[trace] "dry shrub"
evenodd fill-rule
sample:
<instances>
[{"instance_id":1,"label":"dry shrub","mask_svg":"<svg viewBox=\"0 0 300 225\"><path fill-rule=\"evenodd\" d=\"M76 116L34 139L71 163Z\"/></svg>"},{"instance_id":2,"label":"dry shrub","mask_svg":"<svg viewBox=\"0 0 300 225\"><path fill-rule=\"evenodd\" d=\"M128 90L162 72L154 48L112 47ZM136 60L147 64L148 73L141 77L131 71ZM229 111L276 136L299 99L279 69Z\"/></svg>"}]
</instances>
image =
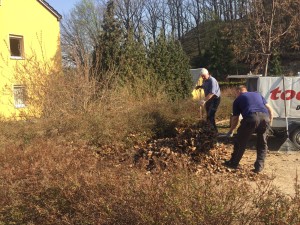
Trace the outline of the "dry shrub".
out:
<instances>
[{"instance_id":1,"label":"dry shrub","mask_svg":"<svg viewBox=\"0 0 300 225\"><path fill-rule=\"evenodd\" d=\"M61 141L56 141L39 140L23 149L11 148L1 151L0 163L1 167L0 174L1 179L0 188L0 224L225 224L254 224L258 223L277 224L296 224L300 220L298 212L300 206L297 197L291 199L281 195L265 183L255 192L246 184L240 181L213 178L209 176L205 177L196 175L186 170L174 171L170 173L163 173L155 175L147 174L125 164L114 162L103 161L95 152L90 150L89 146Z\"/></svg>"},{"instance_id":2,"label":"dry shrub","mask_svg":"<svg viewBox=\"0 0 300 225\"><path fill-rule=\"evenodd\" d=\"M219 108L216 114L216 115L218 118L218 120L229 120L232 112L232 104L236 96L236 93L235 88L231 87L229 87L221 90L221 100Z\"/></svg>"},{"instance_id":3,"label":"dry shrub","mask_svg":"<svg viewBox=\"0 0 300 225\"><path fill-rule=\"evenodd\" d=\"M221 91L222 93L222 96L228 97L234 99L236 96L236 87L234 86L230 87L223 88Z\"/></svg>"},{"instance_id":4,"label":"dry shrub","mask_svg":"<svg viewBox=\"0 0 300 225\"><path fill-rule=\"evenodd\" d=\"M125 145L129 147L146 141L154 137L173 137L176 133L176 127L178 124L194 122L200 119L198 117L188 112L194 106L194 102L185 103L185 101L173 103L168 102L162 98L146 96L143 100L138 99L126 92L125 93L119 90L117 94L113 94L108 98L106 99L105 104L99 103L99 105L94 107L94 111L89 112L87 118L83 118L81 123L86 123L77 130L77 132L81 132L83 137L92 144L97 146L106 145L113 143L117 143Z\"/></svg>"},{"instance_id":5,"label":"dry shrub","mask_svg":"<svg viewBox=\"0 0 300 225\"><path fill-rule=\"evenodd\" d=\"M28 64L18 67L18 79L22 83L29 89L29 93L36 93L34 98L28 97L28 104L35 106L36 109L40 109L41 114L33 119L32 115L37 115L29 113L25 121L19 128L17 123L13 127L11 122L3 122L4 126L9 130L2 130L1 135L3 142L7 140L13 140L21 144L25 144L36 138L45 137L61 136L69 140L84 140L88 143L97 147L106 146L111 144L130 146L137 143L143 142L152 137L170 136L174 135L175 127L177 123L185 122L188 123L199 119L198 116L191 113L195 107L195 102L191 101L185 101L169 102L163 91L163 86L161 86L153 79L136 79L134 84L127 83L122 86L117 86L113 89L99 88L99 82L90 76L89 71L83 68L81 70L72 68L62 73L56 71L42 64L37 63L32 59ZM31 76L22 76L26 71L30 71ZM114 76L111 71L108 76Z\"/></svg>"},{"instance_id":6,"label":"dry shrub","mask_svg":"<svg viewBox=\"0 0 300 225\"><path fill-rule=\"evenodd\" d=\"M90 144L99 147L114 143L122 145L132 145L139 142L143 142L152 137L173 136L176 124L184 122L189 123L193 121L199 120L199 116L192 113L199 110L194 110L197 105L194 101L185 101L169 102L165 94L163 85L159 84L158 80L149 72L144 76L139 76L132 82L125 83L121 86L116 84L118 73L113 70L104 75L107 79L101 82L96 81L98 74L92 74L88 64L72 68L72 67L62 73L49 65L45 62L39 62L33 57L27 60L26 64L20 64L16 69L16 77L28 90L28 105L32 105L35 112L30 111L25 119L33 123L28 124L29 128L37 132L30 132L27 142L36 137L44 136L49 137L55 135L63 136L69 140L84 140ZM16 126L16 131L20 134L24 132ZM4 139L13 136L13 135L3 135ZM20 135L14 135L17 139Z\"/></svg>"},{"instance_id":7,"label":"dry shrub","mask_svg":"<svg viewBox=\"0 0 300 225\"><path fill-rule=\"evenodd\" d=\"M163 92L155 95L151 92L140 96L131 91L131 87L103 91L98 94L97 84L95 80L80 75L80 71L63 74L53 74L47 84L42 83L36 86L41 88L41 96L47 98L42 102L37 101L43 110L43 117L33 120L1 123L0 174L0 224L202 224L296 224L300 222L299 213L300 204L298 195L294 198L286 198L267 185L255 192L244 183L230 180L199 176L185 169L152 175L129 165L128 161L119 160L122 150L118 145L129 147L154 137L172 136L176 125L194 122L199 119L197 102L187 101L171 103L165 100ZM112 160L101 157L106 154L113 155ZM112 145L118 146L109 151Z\"/></svg>"},{"instance_id":8,"label":"dry shrub","mask_svg":"<svg viewBox=\"0 0 300 225\"><path fill-rule=\"evenodd\" d=\"M27 224L31 222L35 224L58 224L62 221L74 211L71 206L73 196L69 196L67 190L70 188L76 190L76 187L81 185L82 181L89 182L92 175L90 172L94 170L97 159L93 156L91 151L87 151L83 148L79 148L70 144L58 143L56 144L50 143L44 140L34 142L34 145L30 145L25 148L21 149L13 147L1 152L1 179L2 177L1 188L3 191L1 195L1 222L5 224Z\"/></svg>"},{"instance_id":9,"label":"dry shrub","mask_svg":"<svg viewBox=\"0 0 300 225\"><path fill-rule=\"evenodd\" d=\"M39 123L31 123L31 128L24 122L6 124L4 136L13 140L0 150L0 189L0 224L253 224L257 223L276 224L297 224L300 220L298 211L300 207L299 196L291 198L281 195L277 191L267 184L262 184L256 192L251 189L245 183L224 177L216 179L208 175L200 176L183 168L167 173L149 174L130 165L126 162L118 161L119 157L109 160L105 159L81 136L86 132L90 135L103 134L95 118L89 120L80 121L88 127L80 126L72 131L80 134L61 133L45 135L32 137L27 134L33 134ZM112 127L105 127L106 137L100 135L98 141L102 140L104 144L113 134L123 136L114 130L118 127L121 134L131 125L132 130L141 129L148 126L149 133L154 126L152 119L136 121L144 116L138 109L145 107L145 113L155 110L162 114L167 122L175 118L171 106L163 107L164 103L156 104L149 100L149 104L135 106L122 104L123 109L113 113L105 114L106 118L114 118L116 122L99 120L99 124ZM134 125L124 122L125 114L132 116L131 120ZM18 129L13 129L18 124L23 124ZM95 125L94 130L90 129L93 122ZM121 152L114 152L115 157ZM24 141L15 142L18 138ZM28 135L30 140L25 142ZM93 140L91 136L88 140Z\"/></svg>"}]
</instances>

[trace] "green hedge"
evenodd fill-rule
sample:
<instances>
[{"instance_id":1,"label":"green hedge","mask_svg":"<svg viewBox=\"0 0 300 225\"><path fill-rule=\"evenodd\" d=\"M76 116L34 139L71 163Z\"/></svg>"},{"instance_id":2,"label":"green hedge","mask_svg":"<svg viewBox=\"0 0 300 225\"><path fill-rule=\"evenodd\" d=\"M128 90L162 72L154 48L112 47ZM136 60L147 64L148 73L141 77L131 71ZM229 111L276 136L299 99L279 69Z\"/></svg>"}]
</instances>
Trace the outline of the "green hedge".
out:
<instances>
[{"instance_id":1,"label":"green hedge","mask_svg":"<svg viewBox=\"0 0 300 225\"><path fill-rule=\"evenodd\" d=\"M220 82L218 82L221 89L227 88L234 87L241 85L245 85L245 82L239 81L241 82L231 82L225 81L227 82L222 81Z\"/></svg>"}]
</instances>

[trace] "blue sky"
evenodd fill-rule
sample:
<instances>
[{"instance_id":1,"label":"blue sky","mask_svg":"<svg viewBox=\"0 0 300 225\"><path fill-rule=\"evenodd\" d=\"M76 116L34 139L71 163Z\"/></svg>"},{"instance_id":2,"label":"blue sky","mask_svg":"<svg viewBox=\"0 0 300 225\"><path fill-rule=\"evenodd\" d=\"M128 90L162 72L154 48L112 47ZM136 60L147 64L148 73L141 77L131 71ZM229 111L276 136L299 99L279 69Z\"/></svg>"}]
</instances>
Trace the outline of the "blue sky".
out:
<instances>
[{"instance_id":1,"label":"blue sky","mask_svg":"<svg viewBox=\"0 0 300 225\"><path fill-rule=\"evenodd\" d=\"M74 7L75 3L79 2L81 0L46 0L46 2L47 2L57 11L62 15L67 14L68 14L70 10Z\"/></svg>"}]
</instances>

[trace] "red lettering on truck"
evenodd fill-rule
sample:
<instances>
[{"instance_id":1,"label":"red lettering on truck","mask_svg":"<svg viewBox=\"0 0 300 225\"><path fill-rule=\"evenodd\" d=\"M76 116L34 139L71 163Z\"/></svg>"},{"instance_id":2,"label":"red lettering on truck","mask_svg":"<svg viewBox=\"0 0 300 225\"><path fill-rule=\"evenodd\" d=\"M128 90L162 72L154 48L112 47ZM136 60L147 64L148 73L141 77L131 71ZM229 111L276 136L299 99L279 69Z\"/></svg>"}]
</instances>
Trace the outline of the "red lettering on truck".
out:
<instances>
[{"instance_id":1,"label":"red lettering on truck","mask_svg":"<svg viewBox=\"0 0 300 225\"><path fill-rule=\"evenodd\" d=\"M297 92L293 90L287 90L283 92L281 91L279 87L275 88L274 90L270 91L271 95L270 94L270 99L275 100L279 99L279 97L283 100L290 100L294 98L297 98L295 99L300 100L300 91L298 92Z\"/></svg>"}]
</instances>

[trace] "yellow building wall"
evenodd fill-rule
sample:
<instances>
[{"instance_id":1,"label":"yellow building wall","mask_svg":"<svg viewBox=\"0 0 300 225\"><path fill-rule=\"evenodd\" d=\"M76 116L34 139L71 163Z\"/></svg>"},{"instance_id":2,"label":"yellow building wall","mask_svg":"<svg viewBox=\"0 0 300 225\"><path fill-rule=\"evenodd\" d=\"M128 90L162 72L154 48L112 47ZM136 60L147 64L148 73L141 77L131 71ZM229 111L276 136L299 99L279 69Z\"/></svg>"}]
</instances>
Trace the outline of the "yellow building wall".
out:
<instances>
[{"instance_id":1,"label":"yellow building wall","mask_svg":"<svg viewBox=\"0 0 300 225\"><path fill-rule=\"evenodd\" d=\"M60 26L58 18L45 7L36 0L1 0L0 11L0 118L6 118L13 117L17 118L25 114L39 114L40 109L34 105L30 105L30 102L26 103L24 108L15 108L13 90L14 85L28 85L23 83L25 77L32 80L36 78L40 80L46 79L51 70L59 71L61 67L60 34ZM23 47L24 57L21 59L12 59L10 52L10 35L18 35L23 37ZM32 95L28 89L29 87L25 86L27 92Z\"/></svg>"}]
</instances>

